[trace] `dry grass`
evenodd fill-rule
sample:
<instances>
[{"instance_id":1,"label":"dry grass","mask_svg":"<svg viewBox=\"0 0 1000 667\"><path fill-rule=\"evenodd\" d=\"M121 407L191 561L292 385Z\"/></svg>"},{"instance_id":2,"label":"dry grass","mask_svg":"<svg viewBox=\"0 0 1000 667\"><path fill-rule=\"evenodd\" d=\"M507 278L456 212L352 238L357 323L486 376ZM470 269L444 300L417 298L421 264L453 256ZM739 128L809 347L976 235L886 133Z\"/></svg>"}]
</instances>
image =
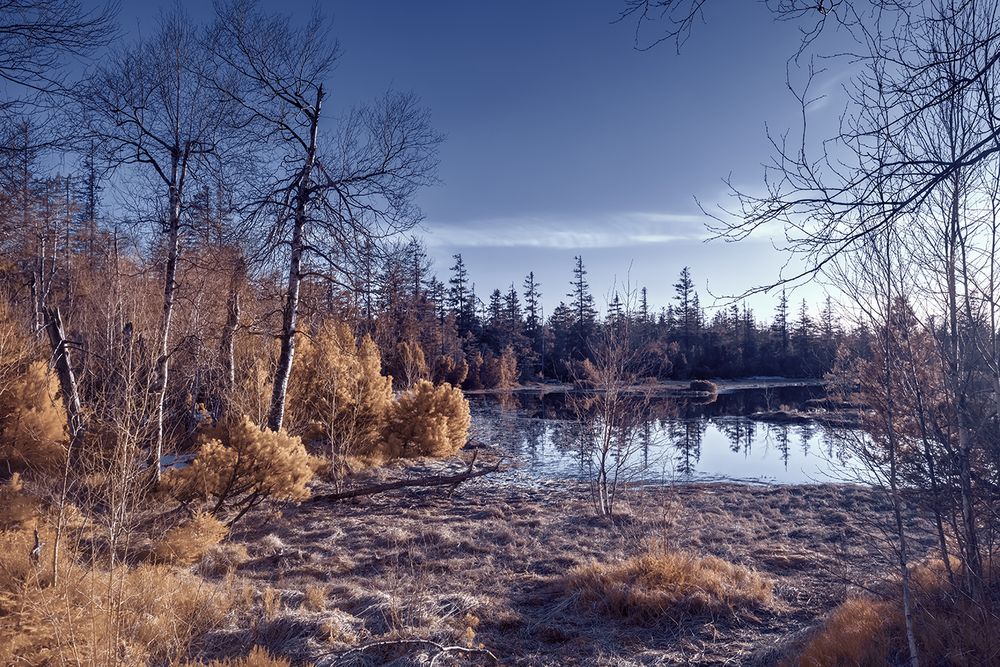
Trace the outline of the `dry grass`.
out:
<instances>
[{"instance_id":1,"label":"dry grass","mask_svg":"<svg viewBox=\"0 0 1000 667\"><path fill-rule=\"evenodd\" d=\"M300 607L308 611L313 611L317 612L322 611L326 608L327 590L325 586L314 584L310 584L305 586Z\"/></svg>"},{"instance_id":2,"label":"dry grass","mask_svg":"<svg viewBox=\"0 0 1000 667\"><path fill-rule=\"evenodd\" d=\"M167 531L153 549L153 557L156 562L171 564L186 565L197 563L226 537L228 530L224 524L216 518L204 512L199 512L186 522Z\"/></svg>"},{"instance_id":3,"label":"dry grass","mask_svg":"<svg viewBox=\"0 0 1000 667\"><path fill-rule=\"evenodd\" d=\"M33 526L0 532L0 664L47 665L131 665L162 664L185 657L198 647L199 640L211 631L223 627L239 608L233 581L211 583L190 572L161 564L117 565L112 567L91 555L85 558L73 548L76 541L65 534L61 544L57 579L53 577L52 555L55 533L49 517L41 516L35 521L43 544L42 557L36 561L30 555L34 542ZM76 530L74 519L67 523Z\"/></svg>"},{"instance_id":4,"label":"dry grass","mask_svg":"<svg viewBox=\"0 0 1000 667\"><path fill-rule=\"evenodd\" d=\"M581 602L595 607L612 616L640 622L654 621L662 618L677 619L687 616L731 614L741 608L765 606L772 601L772 585L770 581L750 569L710 556L701 557L682 552L661 549L614 563L592 563L573 568L566 577L565 586L578 596Z\"/></svg>"},{"instance_id":5,"label":"dry grass","mask_svg":"<svg viewBox=\"0 0 1000 667\"><path fill-rule=\"evenodd\" d=\"M216 660L206 663L179 663L174 667L291 667L291 662L285 659L272 656L267 650L260 647L255 646L245 658Z\"/></svg>"},{"instance_id":6,"label":"dry grass","mask_svg":"<svg viewBox=\"0 0 1000 667\"><path fill-rule=\"evenodd\" d=\"M949 581L942 560L930 560L912 567L911 577L914 602L914 629L922 663L938 665L983 665L1000 663L1000 620L996 613L1000 606L996 588L998 581L990 582L983 604L975 604L962 593L954 591ZM808 641L797 656L784 664L806 667L835 667L855 665L891 664L906 661L908 654L900 603L853 597L837 607ZM894 586L888 593L898 598L898 591ZM952 568L960 572L960 563L955 562Z\"/></svg>"},{"instance_id":7,"label":"dry grass","mask_svg":"<svg viewBox=\"0 0 1000 667\"><path fill-rule=\"evenodd\" d=\"M23 664L140 664L159 663L187 655L200 636L222 625L231 610L231 599L225 587L208 583L191 574L155 565L144 565L132 570L122 569L111 572L69 565L58 585L42 586L29 579L18 588L0 593L0 664L13 664L15 658Z\"/></svg>"},{"instance_id":8,"label":"dry grass","mask_svg":"<svg viewBox=\"0 0 1000 667\"><path fill-rule=\"evenodd\" d=\"M860 665L878 665L889 664L890 647L887 635L896 613L889 603L862 598L855 598L844 602L829 615L822 630L809 641L797 659L786 663L786 667L797 665L805 667L826 667Z\"/></svg>"},{"instance_id":9,"label":"dry grass","mask_svg":"<svg viewBox=\"0 0 1000 667\"><path fill-rule=\"evenodd\" d=\"M235 573L238 568L250 559L247 547L243 544L225 543L208 550L198 563L196 570L202 576L219 578L229 576Z\"/></svg>"}]
</instances>

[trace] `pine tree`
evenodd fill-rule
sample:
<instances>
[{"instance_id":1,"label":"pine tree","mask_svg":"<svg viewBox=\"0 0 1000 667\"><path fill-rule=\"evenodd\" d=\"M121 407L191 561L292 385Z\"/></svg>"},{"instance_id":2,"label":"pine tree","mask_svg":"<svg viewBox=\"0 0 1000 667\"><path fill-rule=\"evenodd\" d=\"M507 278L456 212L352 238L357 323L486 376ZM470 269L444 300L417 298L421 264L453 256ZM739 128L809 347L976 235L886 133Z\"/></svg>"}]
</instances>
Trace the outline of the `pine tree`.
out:
<instances>
[{"instance_id":1,"label":"pine tree","mask_svg":"<svg viewBox=\"0 0 1000 667\"><path fill-rule=\"evenodd\" d=\"M496 329L503 326L503 306L502 295L499 289L494 289L490 296L486 320L490 327Z\"/></svg>"},{"instance_id":2,"label":"pine tree","mask_svg":"<svg viewBox=\"0 0 1000 667\"><path fill-rule=\"evenodd\" d=\"M520 300L515 286L512 282L505 296L503 309L505 322L508 329L511 333L520 333L523 325L522 318Z\"/></svg>"},{"instance_id":3,"label":"pine tree","mask_svg":"<svg viewBox=\"0 0 1000 667\"><path fill-rule=\"evenodd\" d=\"M788 310L788 302L786 290L782 289L774 319L773 329L778 337L779 346L782 352L787 352L789 345Z\"/></svg>"},{"instance_id":4,"label":"pine tree","mask_svg":"<svg viewBox=\"0 0 1000 667\"><path fill-rule=\"evenodd\" d=\"M697 295L694 288L694 284L689 267L685 266L682 270L677 281L674 285L675 295L674 299L678 302L678 307L675 313L676 321L680 328L680 337L686 347L690 347L693 335L697 328Z\"/></svg>"},{"instance_id":5,"label":"pine tree","mask_svg":"<svg viewBox=\"0 0 1000 667\"><path fill-rule=\"evenodd\" d=\"M451 286L449 292L449 308L455 314L459 335L463 335L475 328L477 317L476 318L477 299L475 293L474 286L470 287L468 273L461 254L452 255L456 263L451 267L452 275L449 281Z\"/></svg>"},{"instance_id":6,"label":"pine tree","mask_svg":"<svg viewBox=\"0 0 1000 667\"><path fill-rule=\"evenodd\" d=\"M572 305L574 320L574 329L576 341L576 355L582 357L586 351L596 318L596 311L593 305L593 298L590 292L589 285L586 280L587 271L584 267L582 256L575 256L574 277L571 284L572 290L566 295L572 298Z\"/></svg>"},{"instance_id":7,"label":"pine tree","mask_svg":"<svg viewBox=\"0 0 1000 667\"><path fill-rule=\"evenodd\" d=\"M541 296L539 290L540 285L535 281L534 272L529 272L524 281L525 316L525 331L530 337L534 338L540 330L541 319L540 318L540 300Z\"/></svg>"}]
</instances>

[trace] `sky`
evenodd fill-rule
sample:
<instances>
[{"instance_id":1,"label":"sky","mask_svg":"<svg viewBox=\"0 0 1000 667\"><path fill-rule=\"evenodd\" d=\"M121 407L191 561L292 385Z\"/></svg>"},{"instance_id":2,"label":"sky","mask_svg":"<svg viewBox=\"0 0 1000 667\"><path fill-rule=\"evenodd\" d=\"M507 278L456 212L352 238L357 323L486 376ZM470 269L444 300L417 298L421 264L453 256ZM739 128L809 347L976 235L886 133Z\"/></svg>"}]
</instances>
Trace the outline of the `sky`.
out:
<instances>
[{"instance_id":1,"label":"sky","mask_svg":"<svg viewBox=\"0 0 1000 667\"><path fill-rule=\"evenodd\" d=\"M439 185L423 190L417 198L425 219L417 232L425 239L439 276L446 278L454 253L462 254L481 299L494 288L520 287L527 272L535 271L548 314L569 290L574 256L582 255L598 306L605 304L615 284L647 288L653 306L667 305L680 269L689 265L704 304L775 280L790 256L776 248L784 238L765 234L737 244L711 241L696 199L709 208L731 204L723 178L749 188L758 187L770 150L767 133L796 126L799 110L785 83L786 61L800 43L795 25L774 22L761 3L730 0L708 3L705 19L679 53L671 42L646 52L633 49L634 23L615 23L621 0L505 0L365 1L329 0L320 6L331 17L343 54L329 85L328 108L334 115L392 89L414 92L431 111L434 125L446 138L440 152ZM120 19L127 31L153 29L156 4L123 0ZM312 0L261 0L265 8L307 18ZM825 292L819 285L806 285L792 294L818 305ZM778 299L774 294L751 297L751 305L768 317ZM195 17L209 17L206 1L180 0ZM820 79L836 103L836 71Z\"/></svg>"}]
</instances>

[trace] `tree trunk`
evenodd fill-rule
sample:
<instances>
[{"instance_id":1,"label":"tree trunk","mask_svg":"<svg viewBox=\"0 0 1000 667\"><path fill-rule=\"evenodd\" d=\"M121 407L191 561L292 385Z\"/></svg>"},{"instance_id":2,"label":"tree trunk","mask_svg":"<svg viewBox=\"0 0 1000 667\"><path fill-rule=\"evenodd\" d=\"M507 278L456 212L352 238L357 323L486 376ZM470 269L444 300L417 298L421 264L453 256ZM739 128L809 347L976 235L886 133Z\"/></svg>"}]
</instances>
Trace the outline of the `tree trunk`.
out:
<instances>
[{"instance_id":1,"label":"tree trunk","mask_svg":"<svg viewBox=\"0 0 1000 667\"><path fill-rule=\"evenodd\" d=\"M52 350L55 370L60 383L60 387L67 415L67 423L71 444L77 444L83 434L84 422L78 388L67 345L60 311L57 307L45 310L46 328Z\"/></svg>"},{"instance_id":2,"label":"tree trunk","mask_svg":"<svg viewBox=\"0 0 1000 667\"><path fill-rule=\"evenodd\" d=\"M220 419L228 413L232 396L232 392L235 385L235 333L239 323L240 309L239 294L234 290L229 298L227 320L223 328L220 345L220 356L219 361L222 371L222 383L217 410L216 419Z\"/></svg>"},{"instance_id":3,"label":"tree trunk","mask_svg":"<svg viewBox=\"0 0 1000 667\"><path fill-rule=\"evenodd\" d=\"M186 162L177 154L174 158L172 168L172 181L169 187L169 206L167 226L167 259L164 278L163 311L158 348L154 390L157 394L156 399L156 433L150 457L150 463L156 483L160 481L164 438L165 405L169 371L169 341L177 283L176 279L178 260L180 252L180 225L183 182Z\"/></svg>"},{"instance_id":4,"label":"tree trunk","mask_svg":"<svg viewBox=\"0 0 1000 667\"><path fill-rule=\"evenodd\" d=\"M267 426L274 431L280 431L283 421L288 383L294 358L295 340L302 274L301 269L305 246L305 229L311 192L310 184L317 151L318 124L324 92L321 85L317 92L315 107L311 116L310 141L305 160L296 185L296 190L290 259L280 342L280 351L272 388L272 395Z\"/></svg>"}]
</instances>

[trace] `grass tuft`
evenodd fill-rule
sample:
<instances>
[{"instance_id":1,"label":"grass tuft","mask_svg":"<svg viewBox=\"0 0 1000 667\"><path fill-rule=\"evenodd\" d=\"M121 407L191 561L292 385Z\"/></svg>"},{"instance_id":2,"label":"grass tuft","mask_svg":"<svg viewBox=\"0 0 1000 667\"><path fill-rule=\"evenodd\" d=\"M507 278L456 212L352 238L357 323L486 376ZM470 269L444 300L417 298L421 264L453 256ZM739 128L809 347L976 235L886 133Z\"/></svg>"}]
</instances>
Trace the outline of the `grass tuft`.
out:
<instances>
[{"instance_id":1,"label":"grass tuft","mask_svg":"<svg viewBox=\"0 0 1000 667\"><path fill-rule=\"evenodd\" d=\"M677 551L659 550L614 563L592 563L573 568L566 577L565 584L569 591L578 595L581 603L594 607L611 616L637 622L647 622L666 618L676 620L687 616L731 614L743 607L767 606L772 600L772 583L752 570L710 556L700 557Z\"/></svg>"}]
</instances>

